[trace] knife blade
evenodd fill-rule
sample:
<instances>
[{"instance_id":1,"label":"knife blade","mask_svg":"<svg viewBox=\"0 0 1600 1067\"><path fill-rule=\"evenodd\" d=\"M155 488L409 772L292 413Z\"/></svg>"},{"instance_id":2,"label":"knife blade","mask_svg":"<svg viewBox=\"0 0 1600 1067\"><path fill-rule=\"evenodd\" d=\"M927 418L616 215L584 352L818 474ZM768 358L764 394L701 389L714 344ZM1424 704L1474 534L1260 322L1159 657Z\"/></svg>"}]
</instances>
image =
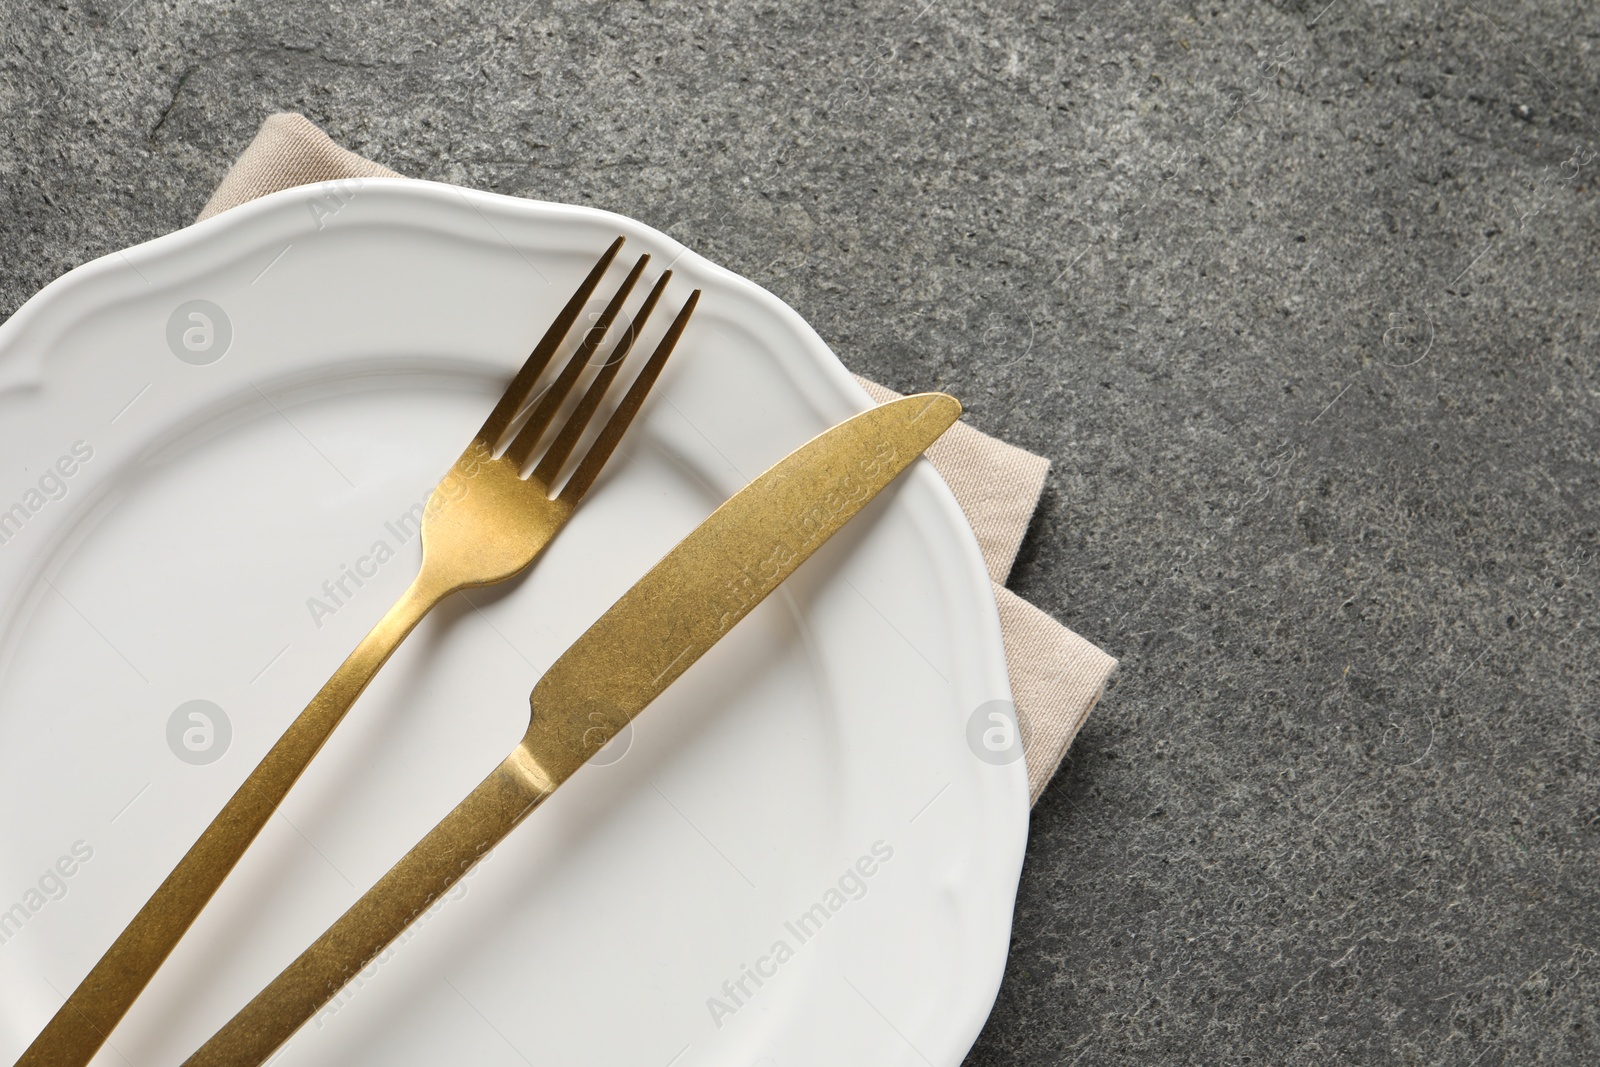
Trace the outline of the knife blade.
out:
<instances>
[{"instance_id":1,"label":"knife blade","mask_svg":"<svg viewBox=\"0 0 1600 1067\"><path fill-rule=\"evenodd\" d=\"M522 741L502 763L339 919L191 1057L184 1067L245 1067L262 1063L568 778L888 485L954 422L962 409L954 397L921 393L881 406L833 427L780 461L724 503L648 572L565 652L540 679L530 696L531 724Z\"/></svg>"}]
</instances>

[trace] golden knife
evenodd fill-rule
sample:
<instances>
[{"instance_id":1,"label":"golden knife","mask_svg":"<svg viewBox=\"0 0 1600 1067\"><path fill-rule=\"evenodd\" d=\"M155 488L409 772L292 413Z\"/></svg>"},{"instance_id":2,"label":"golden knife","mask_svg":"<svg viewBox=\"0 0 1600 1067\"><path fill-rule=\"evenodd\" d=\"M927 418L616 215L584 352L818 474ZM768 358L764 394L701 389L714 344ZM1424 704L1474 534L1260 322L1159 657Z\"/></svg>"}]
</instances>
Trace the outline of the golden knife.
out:
<instances>
[{"instance_id":1,"label":"golden knife","mask_svg":"<svg viewBox=\"0 0 1600 1067\"><path fill-rule=\"evenodd\" d=\"M568 649L541 678L531 694L531 724L523 740L502 763L317 940L184 1063L186 1067L249 1067L263 1063L348 982L593 755L859 511L954 422L962 409L954 398L937 393L914 395L873 409L830 429L784 458L727 501L665 556Z\"/></svg>"}]
</instances>

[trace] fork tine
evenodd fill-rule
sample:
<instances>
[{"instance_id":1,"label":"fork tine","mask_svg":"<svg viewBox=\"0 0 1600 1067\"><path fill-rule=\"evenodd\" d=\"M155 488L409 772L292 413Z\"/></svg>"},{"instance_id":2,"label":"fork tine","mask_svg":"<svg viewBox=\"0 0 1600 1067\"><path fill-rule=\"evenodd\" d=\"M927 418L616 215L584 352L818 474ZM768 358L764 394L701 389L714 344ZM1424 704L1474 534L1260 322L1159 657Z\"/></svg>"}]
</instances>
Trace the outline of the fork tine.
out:
<instances>
[{"instance_id":1,"label":"fork tine","mask_svg":"<svg viewBox=\"0 0 1600 1067\"><path fill-rule=\"evenodd\" d=\"M557 499L573 507L590 487L616 447L656 381L685 328L701 294L697 288L689 297L610 419L559 494Z\"/></svg>"},{"instance_id":2,"label":"fork tine","mask_svg":"<svg viewBox=\"0 0 1600 1067\"><path fill-rule=\"evenodd\" d=\"M631 326L618 341L559 434L547 450L533 473L533 477L546 486L552 485L631 351L632 346L654 309L672 275L669 269L658 280L635 315Z\"/></svg>"},{"instance_id":3,"label":"fork tine","mask_svg":"<svg viewBox=\"0 0 1600 1067\"><path fill-rule=\"evenodd\" d=\"M616 318L651 257L647 254L640 256L624 281L593 325L585 333L582 340L558 376L544 392L532 413L506 450L504 458L519 469L529 460L543 435Z\"/></svg>"},{"instance_id":4,"label":"fork tine","mask_svg":"<svg viewBox=\"0 0 1600 1067\"><path fill-rule=\"evenodd\" d=\"M478 433L477 438L487 449L493 450L527 400L530 393L624 242L624 238L619 236L603 254L533 350Z\"/></svg>"}]
</instances>

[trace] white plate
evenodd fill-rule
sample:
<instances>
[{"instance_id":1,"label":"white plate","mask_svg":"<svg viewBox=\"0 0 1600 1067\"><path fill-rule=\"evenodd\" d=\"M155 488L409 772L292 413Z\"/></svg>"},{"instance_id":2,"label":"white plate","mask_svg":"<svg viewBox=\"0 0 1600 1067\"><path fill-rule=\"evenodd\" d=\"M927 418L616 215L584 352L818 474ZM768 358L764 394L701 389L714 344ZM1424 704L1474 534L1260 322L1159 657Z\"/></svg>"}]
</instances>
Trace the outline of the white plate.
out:
<instances>
[{"instance_id":1,"label":"white plate","mask_svg":"<svg viewBox=\"0 0 1600 1067\"><path fill-rule=\"evenodd\" d=\"M507 753L526 727L527 695L542 669L701 517L775 459L869 403L815 332L779 300L643 225L606 213L390 179L293 189L70 272L0 328L0 515L19 505L0 555L0 1061L11 1063L317 687L410 580L420 550L396 520L424 498L589 264L616 233L638 251L675 270L668 306L706 290L691 328L620 454L568 527L523 581L449 602L419 629L352 713L96 1062L176 1063L212 1033ZM958 1064L979 1032L1000 982L1027 825L1022 761L977 757L969 737L1009 695L995 609L977 547L945 485L921 462L643 715L627 743L608 749L289 1044L277 1064L563 1063L649 1065ZM207 734L190 701L220 707L232 731Z\"/></svg>"}]
</instances>

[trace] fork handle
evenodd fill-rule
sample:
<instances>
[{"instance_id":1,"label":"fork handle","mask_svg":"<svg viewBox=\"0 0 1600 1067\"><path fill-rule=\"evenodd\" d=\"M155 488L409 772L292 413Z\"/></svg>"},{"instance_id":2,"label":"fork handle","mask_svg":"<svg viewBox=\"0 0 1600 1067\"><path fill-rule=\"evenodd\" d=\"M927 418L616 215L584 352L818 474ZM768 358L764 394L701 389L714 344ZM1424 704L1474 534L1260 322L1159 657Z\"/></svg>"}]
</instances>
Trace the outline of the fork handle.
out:
<instances>
[{"instance_id":1,"label":"fork handle","mask_svg":"<svg viewBox=\"0 0 1600 1067\"><path fill-rule=\"evenodd\" d=\"M284 733L23 1054L15 1067L86 1067L256 837L368 684L421 619L451 591L429 578L426 568L363 640Z\"/></svg>"},{"instance_id":2,"label":"fork handle","mask_svg":"<svg viewBox=\"0 0 1600 1067\"><path fill-rule=\"evenodd\" d=\"M182 1067L255 1067L264 1062L422 913L461 879L553 791L554 784L536 768L520 746L308 948L185 1062Z\"/></svg>"}]
</instances>

